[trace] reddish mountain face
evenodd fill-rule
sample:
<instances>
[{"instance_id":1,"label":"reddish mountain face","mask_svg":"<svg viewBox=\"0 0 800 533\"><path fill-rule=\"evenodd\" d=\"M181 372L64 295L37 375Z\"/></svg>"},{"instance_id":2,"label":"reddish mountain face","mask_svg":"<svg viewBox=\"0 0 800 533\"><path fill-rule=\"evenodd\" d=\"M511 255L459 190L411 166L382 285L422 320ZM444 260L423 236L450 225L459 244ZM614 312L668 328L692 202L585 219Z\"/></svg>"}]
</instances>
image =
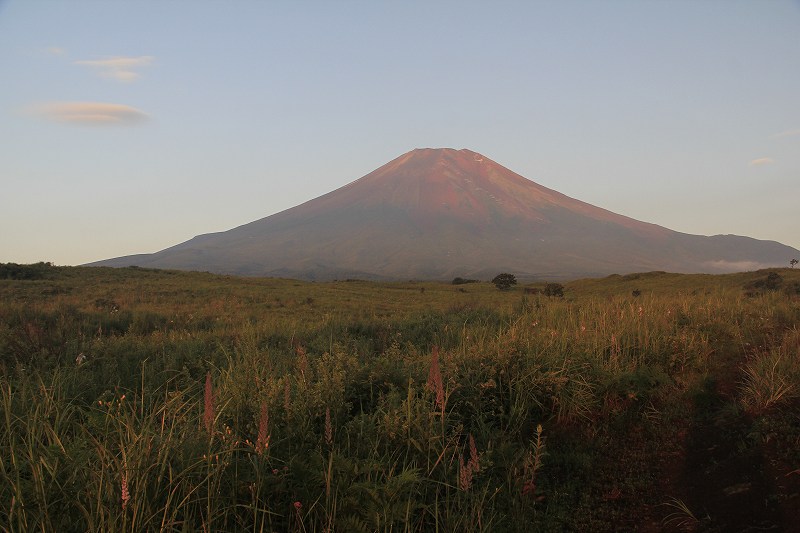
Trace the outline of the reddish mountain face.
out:
<instances>
[{"instance_id":1,"label":"reddish mountain face","mask_svg":"<svg viewBox=\"0 0 800 533\"><path fill-rule=\"evenodd\" d=\"M357 205L388 205L405 209L422 220L447 218L480 228L488 228L496 218L514 218L534 224L547 223L545 212L551 207L559 206L579 214L643 231L665 231L655 226L643 224L636 221L595 207L571 198L532 182L480 154L468 150L438 149L418 149L405 154L358 180L328 195L303 205L329 209Z\"/></svg>"},{"instance_id":2,"label":"reddish mountain face","mask_svg":"<svg viewBox=\"0 0 800 533\"><path fill-rule=\"evenodd\" d=\"M506 270L521 278L559 279L652 270L684 272L724 272L782 265L799 251L778 243L734 236L705 237L680 233L609 212L534 183L476 152L450 149L417 149L401 156L361 178L330 193L290 209L225 232L204 235L160 252L101 261L94 265L125 266L132 265L250 275L324 279L355 277L378 279L451 279L455 276L485 278Z\"/></svg>"}]
</instances>

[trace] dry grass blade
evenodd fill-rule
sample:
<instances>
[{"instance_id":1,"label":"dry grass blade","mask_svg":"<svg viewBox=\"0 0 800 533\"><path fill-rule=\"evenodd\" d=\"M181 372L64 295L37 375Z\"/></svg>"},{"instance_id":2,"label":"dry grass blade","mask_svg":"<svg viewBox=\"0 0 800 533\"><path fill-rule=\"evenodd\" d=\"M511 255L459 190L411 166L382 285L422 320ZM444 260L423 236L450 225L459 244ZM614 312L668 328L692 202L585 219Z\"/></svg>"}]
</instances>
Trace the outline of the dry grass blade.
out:
<instances>
[{"instance_id":1,"label":"dry grass blade","mask_svg":"<svg viewBox=\"0 0 800 533\"><path fill-rule=\"evenodd\" d=\"M667 515L662 521L663 524L672 528L685 528L692 527L699 523L699 520L683 501L672 496L669 501L662 504L661 505L674 509L674 511Z\"/></svg>"},{"instance_id":2,"label":"dry grass blade","mask_svg":"<svg viewBox=\"0 0 800 533\"><path fill-rule=\"evenodd\" d=\"M209 370L206 375L204 391L204 409L203 420L206 430L209 434L212 434L215 416L214 395L211 374Z\"/></svg>"}]
</instances>

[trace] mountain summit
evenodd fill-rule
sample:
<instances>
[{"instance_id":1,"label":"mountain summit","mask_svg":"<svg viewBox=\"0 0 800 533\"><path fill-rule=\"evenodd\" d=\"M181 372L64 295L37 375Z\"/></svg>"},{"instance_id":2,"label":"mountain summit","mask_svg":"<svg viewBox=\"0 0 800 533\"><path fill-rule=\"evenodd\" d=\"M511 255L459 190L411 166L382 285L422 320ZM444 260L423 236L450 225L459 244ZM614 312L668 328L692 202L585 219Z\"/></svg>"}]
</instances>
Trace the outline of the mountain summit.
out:
<instances>
[{"instance_id":1,"label":"mountain summit","mask_svg":"<svg viewBox=\"0 0 800 533\"><path fill-rule=\"evenodd\" d=\"M329 193L292 208L224 232L203 235L156 253L122 257L91 264L99 266L131 266L207 271L250 276L275 276L323 280L341 278L390 279L451 279L456 276L486 278L504 270L523 278L570 278L654 270L719 273L783 265L800 251L779 243L729 235L708 237L681 233L619 215L569 197L531 181L476 152L464 149L416 149L399 157L363 177Z\"/></svg>"}]
</instances>

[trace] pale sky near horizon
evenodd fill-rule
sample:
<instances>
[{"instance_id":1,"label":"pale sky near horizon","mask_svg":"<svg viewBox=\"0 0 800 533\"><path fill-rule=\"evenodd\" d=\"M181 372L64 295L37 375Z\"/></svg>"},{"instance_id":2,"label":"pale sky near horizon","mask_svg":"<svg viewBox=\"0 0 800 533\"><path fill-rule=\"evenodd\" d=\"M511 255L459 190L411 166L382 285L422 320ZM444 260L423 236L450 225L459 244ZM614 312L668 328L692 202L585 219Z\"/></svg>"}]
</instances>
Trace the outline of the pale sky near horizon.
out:
<instances>
[{"instance_id":1,"label":"pale sky near horizon","mask_svg":"<svg viewBox=\"0 0 800 533\"><path fill-rule=\"evenodd\" d=\"M0 0L0 262L77 264L130 254L155 252L203 233L222 231L279 212L347 184L415 147L469 148L546 187L624 215L686 233L747 235L800 248L800 1L554 1L550 2L358 1L50 1Z\"/></svg>"}]
</instances>

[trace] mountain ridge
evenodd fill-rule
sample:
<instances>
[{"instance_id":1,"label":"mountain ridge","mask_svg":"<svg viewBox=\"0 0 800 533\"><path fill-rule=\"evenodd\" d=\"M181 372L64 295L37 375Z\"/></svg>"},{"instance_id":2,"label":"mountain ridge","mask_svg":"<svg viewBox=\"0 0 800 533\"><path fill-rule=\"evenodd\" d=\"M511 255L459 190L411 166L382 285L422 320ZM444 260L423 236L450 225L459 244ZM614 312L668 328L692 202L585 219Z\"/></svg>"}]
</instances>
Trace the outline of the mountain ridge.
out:
<instances>
[{"instance_id":1,"label":"mountain ridge","mask_svg":"<svg viewBox=\"0 0 800 533\"><path fill-rule=\"evenodd\" d=\"M156 267L255 276L275 276L325 280L358 277L368 279L451 279L456 276L485 277L500 271L514 272L521 278L563 279L651 270L718 273L783 265L799 251L779 243L737 236L702 236L683 233L621 215L570 197L525 178L477 152L467 150L420 148L403 154L371 172L328 193L288 209L222 232L204 234L152 254L141 254L95 262L89 265Z\"/></svg>"}]
</instances>

